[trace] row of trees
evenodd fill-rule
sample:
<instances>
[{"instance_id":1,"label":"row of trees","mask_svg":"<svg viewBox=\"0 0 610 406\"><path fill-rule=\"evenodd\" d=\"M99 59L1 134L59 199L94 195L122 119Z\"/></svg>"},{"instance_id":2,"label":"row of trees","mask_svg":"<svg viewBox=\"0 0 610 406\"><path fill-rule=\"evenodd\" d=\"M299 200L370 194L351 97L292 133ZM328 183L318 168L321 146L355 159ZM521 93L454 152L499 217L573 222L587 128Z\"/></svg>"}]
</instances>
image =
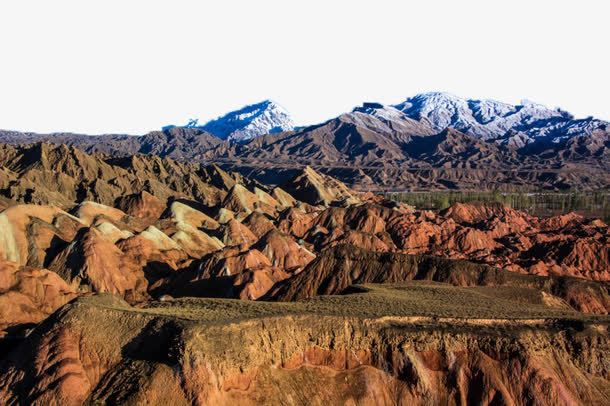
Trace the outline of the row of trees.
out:
<instances>
[{"instance_id":1,"label":"row of trees","mask_svg":"<svg viewBox=\"0 0 610 406\"><path fill-rule=\"evenodd\" d=\"M589 217L597 217L610 221L610 192L603 191L597 192L569 192L563 193L543 192L537 193L501 192L437 191L439 192L394 192L386 194L388 198L414 206L419 209L444 209L455 203L482 202L496 202L505 204L516 209L525 211L535 216L546 216L566 213L573 211Z\"/></svg>"}]
</instances>

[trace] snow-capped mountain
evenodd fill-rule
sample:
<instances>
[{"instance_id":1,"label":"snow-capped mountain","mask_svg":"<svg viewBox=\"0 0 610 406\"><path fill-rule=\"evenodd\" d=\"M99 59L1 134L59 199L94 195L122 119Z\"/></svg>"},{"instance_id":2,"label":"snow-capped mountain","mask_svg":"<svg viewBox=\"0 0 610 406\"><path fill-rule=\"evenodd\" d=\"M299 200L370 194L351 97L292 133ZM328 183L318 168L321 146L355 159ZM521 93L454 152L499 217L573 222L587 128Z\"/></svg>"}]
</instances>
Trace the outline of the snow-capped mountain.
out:
<instances>
[{"instance_id":1,"label":"snow-capped mountain","mask_svg":"<svg viewBox=\"0 0 610 406\"><path fill-rule=\"evenodd\" d=\"M188 126L192 127L196 127L212 134L221 139L236 142L243 142L262 135L292 130L294 129L294 123L286 110L273 101L266 100L259 103L246 106L242 108L210 121L204 125L200 126L197 121L191 121Z\"/></svg>"},{"instance_id":2,"label":"snow-capped mountain","mask_svg":"<svg viewBox=\"0 0 610 406\"><path fill-rule=\"evenodd\" d=\"M431 92L415 95L396 105L385 105L377 103L366 103L339 117L344 120L381 134L396 136L406 140L409 136L437 134L449 127L469 135L485 140L493 140L497 143L520 148L535 141L558 143L577 135L589 135L598 129L605 130L610 123L590 117L577 120L569 113L560 109L552 109L540 104L528 101L515 105L492 100L478 100L461 98L445 92ZM193 128L207 132L222 140L228 140L235 143L244 143L259 136L285 131L297 130L288 112L270 99L226 114L202 125L198 120L192 120L182 128ZM174 127L169 125L164 130Z\"/></svg>"},{"instance_id":3,"label":"snow-capped mountain","mask_svg":"<svg viewBox=\"0 0 610 406\"><path fill-rule=\"evenodd\" d=\"M194 120L183 126L172 126L140 136L116 135L91 136L65 133L41 134L0 131L0 143L31 144L37 142L61 143L118 158L131 154L152 154L184 161L205 163L216 162L230 165L230 169L250 174L257 170L270 181L276 182L290 172L291 165L313 164L328 168L349 182L369 188L373 182L389 190L402 190L406 188L467 188L516 186L529 185L533 188L556 189L607 189L610 170L610 123L591 118L575 119L568 113L529 102L514 105L488 100L467 100L443 93L427 93L412 97L395 106L369 102L319 124L296 128L285 111L275 103L268 101L245 107L203 125ZM282 134L266 134L290 130Z\"/></svg>"},{"instance_id":4,"label":"snow-capped mountain","mask_svg":"<svg viewBox=\"0 0 610 406\"><path fill-rule=\"evenodd\" d=\"M411 119L428 121L436 131L441 131L450 127L465 133L485 139L513 139L517 134L521 142L540 137L548 137L555 142L573 135L591 134L596 129L605 127L608 123L594 118L576 119L570 114L560 109L551 109L539 104L523 100L518 106L491 100L478 100L464 99L447 93L437 92L418 94L409 98L405 102L392 106Z\"/></svg>"}]
</instances>

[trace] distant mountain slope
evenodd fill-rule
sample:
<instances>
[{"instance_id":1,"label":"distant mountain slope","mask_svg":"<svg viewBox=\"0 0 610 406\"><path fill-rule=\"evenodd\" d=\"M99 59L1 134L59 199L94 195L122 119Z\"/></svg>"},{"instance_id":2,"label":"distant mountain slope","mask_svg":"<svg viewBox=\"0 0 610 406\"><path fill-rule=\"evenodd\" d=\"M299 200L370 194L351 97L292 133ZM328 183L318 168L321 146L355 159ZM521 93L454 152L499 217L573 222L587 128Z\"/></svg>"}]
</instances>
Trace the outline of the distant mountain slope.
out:
<instances>
[{"instance_id":1,"label":"distant mountain slope","mask_svg":"<svg viewBox=\"0 0 610 406\"><path fill-rule=\"evenodd\" d=\"M583 163L607 166L606 158L610 155L610 136L603 125L592 131L549 139L542 136L533 140L526 135L522 138L511 130L506 134L504 139L482 137L450 127L439 130L426 118L418 120L408 117L394 107L365 102L363 106L319 125L307 127L298 131L264 136L242 144L222 144L209 150L203 155L206 159L217 160L265 161L269 163L289 162L325 166L347 165L380 167L406 165L413 168L445 167L456 168L464 167L515 168L526 165L537 167L555 168L570 163Z\"/></svg>"},{"instance_id":2,"label":"distant mountain slope","mask_svg":"<svg viewBox=\"0 0 610 406\"><path fill-rule=\"evenodd\" d=\"M396 106L368 103L320 124L297 129L283 109L270 101L248 106L201 126L195 121L184 127L170 127L141 136L113 135L88 136L73 134L55 134L45 135L0 131L0 143L25 144L41 141L72 145L89 152L100 152L114 157L137 154L150 154L191 162L214 163L270 183L282 183L295 174L294 170L308 165L339 178L350 185L368 189L378 186L387 189L497 188L596 189L610 187L610 135L607 122L591 118L576 120L567 112L530 103L515 106L490 100L469 100L443 93L425 93L413 97Z\"/></svg>"},{"instance_id":3,"label":"distant mountain slope","mask_svg":"<svg viewBox=\"0 0 610 406\"><path fill-rule=\"evenodd\" d=\"M118 198L145 191L164 201L173 195L208 203L215 204L223 200L228 189L214 186L212 181L216 177L227 178L231 176L217 167L204 167L175 161L171 159L154 156L135 155L121 158L109 158L99 154L88 154L72 146L39 143L21 147L0 144L0 195L12 201L39 204L50 204L60 207L67 208L82 200L91 200L108 205L114 205Z\"/></svg>"},{"instance_id":4,"label":"distant mountain slope","mask_svg":"<svg viewBox=\"0 0 610 406\"><path fill-rule=\"evenodd\" d=\"M87 152L94 152L107 154L113 156L123 156L137 154L150 154L177 159L192 158L197 154L219 145L223 141L199 129L177 127L160 131L154 131L141 136L124 135L118 134L96 135L92 136L83 134L63 133L40 134L11 131L0 131L0 142L16 145L22 145L40 142L46 142L74 146Z\"/></svg>"}]
</instances>

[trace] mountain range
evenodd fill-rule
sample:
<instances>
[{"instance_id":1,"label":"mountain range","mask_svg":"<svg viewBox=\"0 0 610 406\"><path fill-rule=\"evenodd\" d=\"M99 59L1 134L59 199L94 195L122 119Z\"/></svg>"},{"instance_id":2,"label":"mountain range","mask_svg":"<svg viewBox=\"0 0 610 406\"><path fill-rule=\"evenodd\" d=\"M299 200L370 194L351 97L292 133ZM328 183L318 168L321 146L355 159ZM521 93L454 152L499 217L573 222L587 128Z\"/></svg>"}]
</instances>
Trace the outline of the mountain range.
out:
<instances>
[{"instance_id":1,"label":"mountain range","mask_svg":"<svg viewBox=\"0 0 610 406\"><path fill-rule=\"evenodd\" d=\"M147 154L86 153L73 146L40 142L22 146L0 144L0 405L164 405L224 405L291 404L366 404L607 405L610 401L610 228L605 221L572 213L540 218L498 203L455 203L444 209L420 209L373 193L356 191L331 176L284 161L294 173L286 182L279 179L280 170L263 160L277 148L302 148L294 142L310 140L331 158L330 139L348 160L364 159L370 151L357 149L359 135L379 144L376 151L394 155L393 145L403 142L421 164L451 165L450 156L470 157L473 165L522 165L518 153L451 128L435 133L406 136L409 123L430 129L410 118L387 134L365 129L374 116L356 112L314 128L261 136L243 144L222 141L198 128L173 128L139 137L99 137L93 146L107 151L136 149ZM193 145L202 150L232 149L253 155L259 146L261 169L277 178L272 185L218 167L156 156L190 154ZM452 168L465 185L482 169ZM381 167L379 175L395 169ZM479 186L490 180L480 175Z\"/></svg>"},{"instance_id":2,"label":"mountain range","mask_svg":"<svg viewBox=\"0 0 610 406\"><path fill-rule=\"evenodd\" d=\"M561 109L552 109L527 101L514 105L488 100L470 100L439 92L419 94L393 106L368 102L348 112L320 124L297 128L287 112L276 103L268 100L242 108L201 125L195 119L182 126L171 125L141 136L115 135L88 136L68 133L40 134L0 131L0 143L24 144L42 141L74 145L88 152L102 153L115 157L140 153L204 163L217 163L227 169L238 171L263 181L280 183L295 174L295 169L309 165L334 176L356 188L397 190L463 188L593 189L606 188L610 183L610 140L608 122L593 118L577 119Z\"/></svg>"}]
</instances>

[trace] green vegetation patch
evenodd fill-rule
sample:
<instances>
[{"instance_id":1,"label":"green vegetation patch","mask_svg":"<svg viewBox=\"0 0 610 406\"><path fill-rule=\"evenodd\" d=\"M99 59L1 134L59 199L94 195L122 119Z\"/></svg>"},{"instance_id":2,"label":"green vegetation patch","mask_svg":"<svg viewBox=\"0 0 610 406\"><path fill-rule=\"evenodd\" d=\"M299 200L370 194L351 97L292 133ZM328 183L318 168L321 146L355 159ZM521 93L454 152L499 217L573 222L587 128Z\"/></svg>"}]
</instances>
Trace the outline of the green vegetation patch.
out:
<instances>
[{"instance_id":1,"label":"green vegetation patch","mask_svg":"<svg viewBox=\"0 0 610 406\"><path fill-rule=\"evenodd\" d=\"M542 217L563 214L570 212L576 212L586 217L602 218L606 221L610 221L610 192L606 191L590 192L537 192L533 193L517 192L500 192L450 191L440 191L436 192L394 192L385 194L390 199L414 206L418 209L445 209L456 203L482 202L487 203L501 203L518 210L524 211L532 215Z\"/></svg>"}]
</instances>

